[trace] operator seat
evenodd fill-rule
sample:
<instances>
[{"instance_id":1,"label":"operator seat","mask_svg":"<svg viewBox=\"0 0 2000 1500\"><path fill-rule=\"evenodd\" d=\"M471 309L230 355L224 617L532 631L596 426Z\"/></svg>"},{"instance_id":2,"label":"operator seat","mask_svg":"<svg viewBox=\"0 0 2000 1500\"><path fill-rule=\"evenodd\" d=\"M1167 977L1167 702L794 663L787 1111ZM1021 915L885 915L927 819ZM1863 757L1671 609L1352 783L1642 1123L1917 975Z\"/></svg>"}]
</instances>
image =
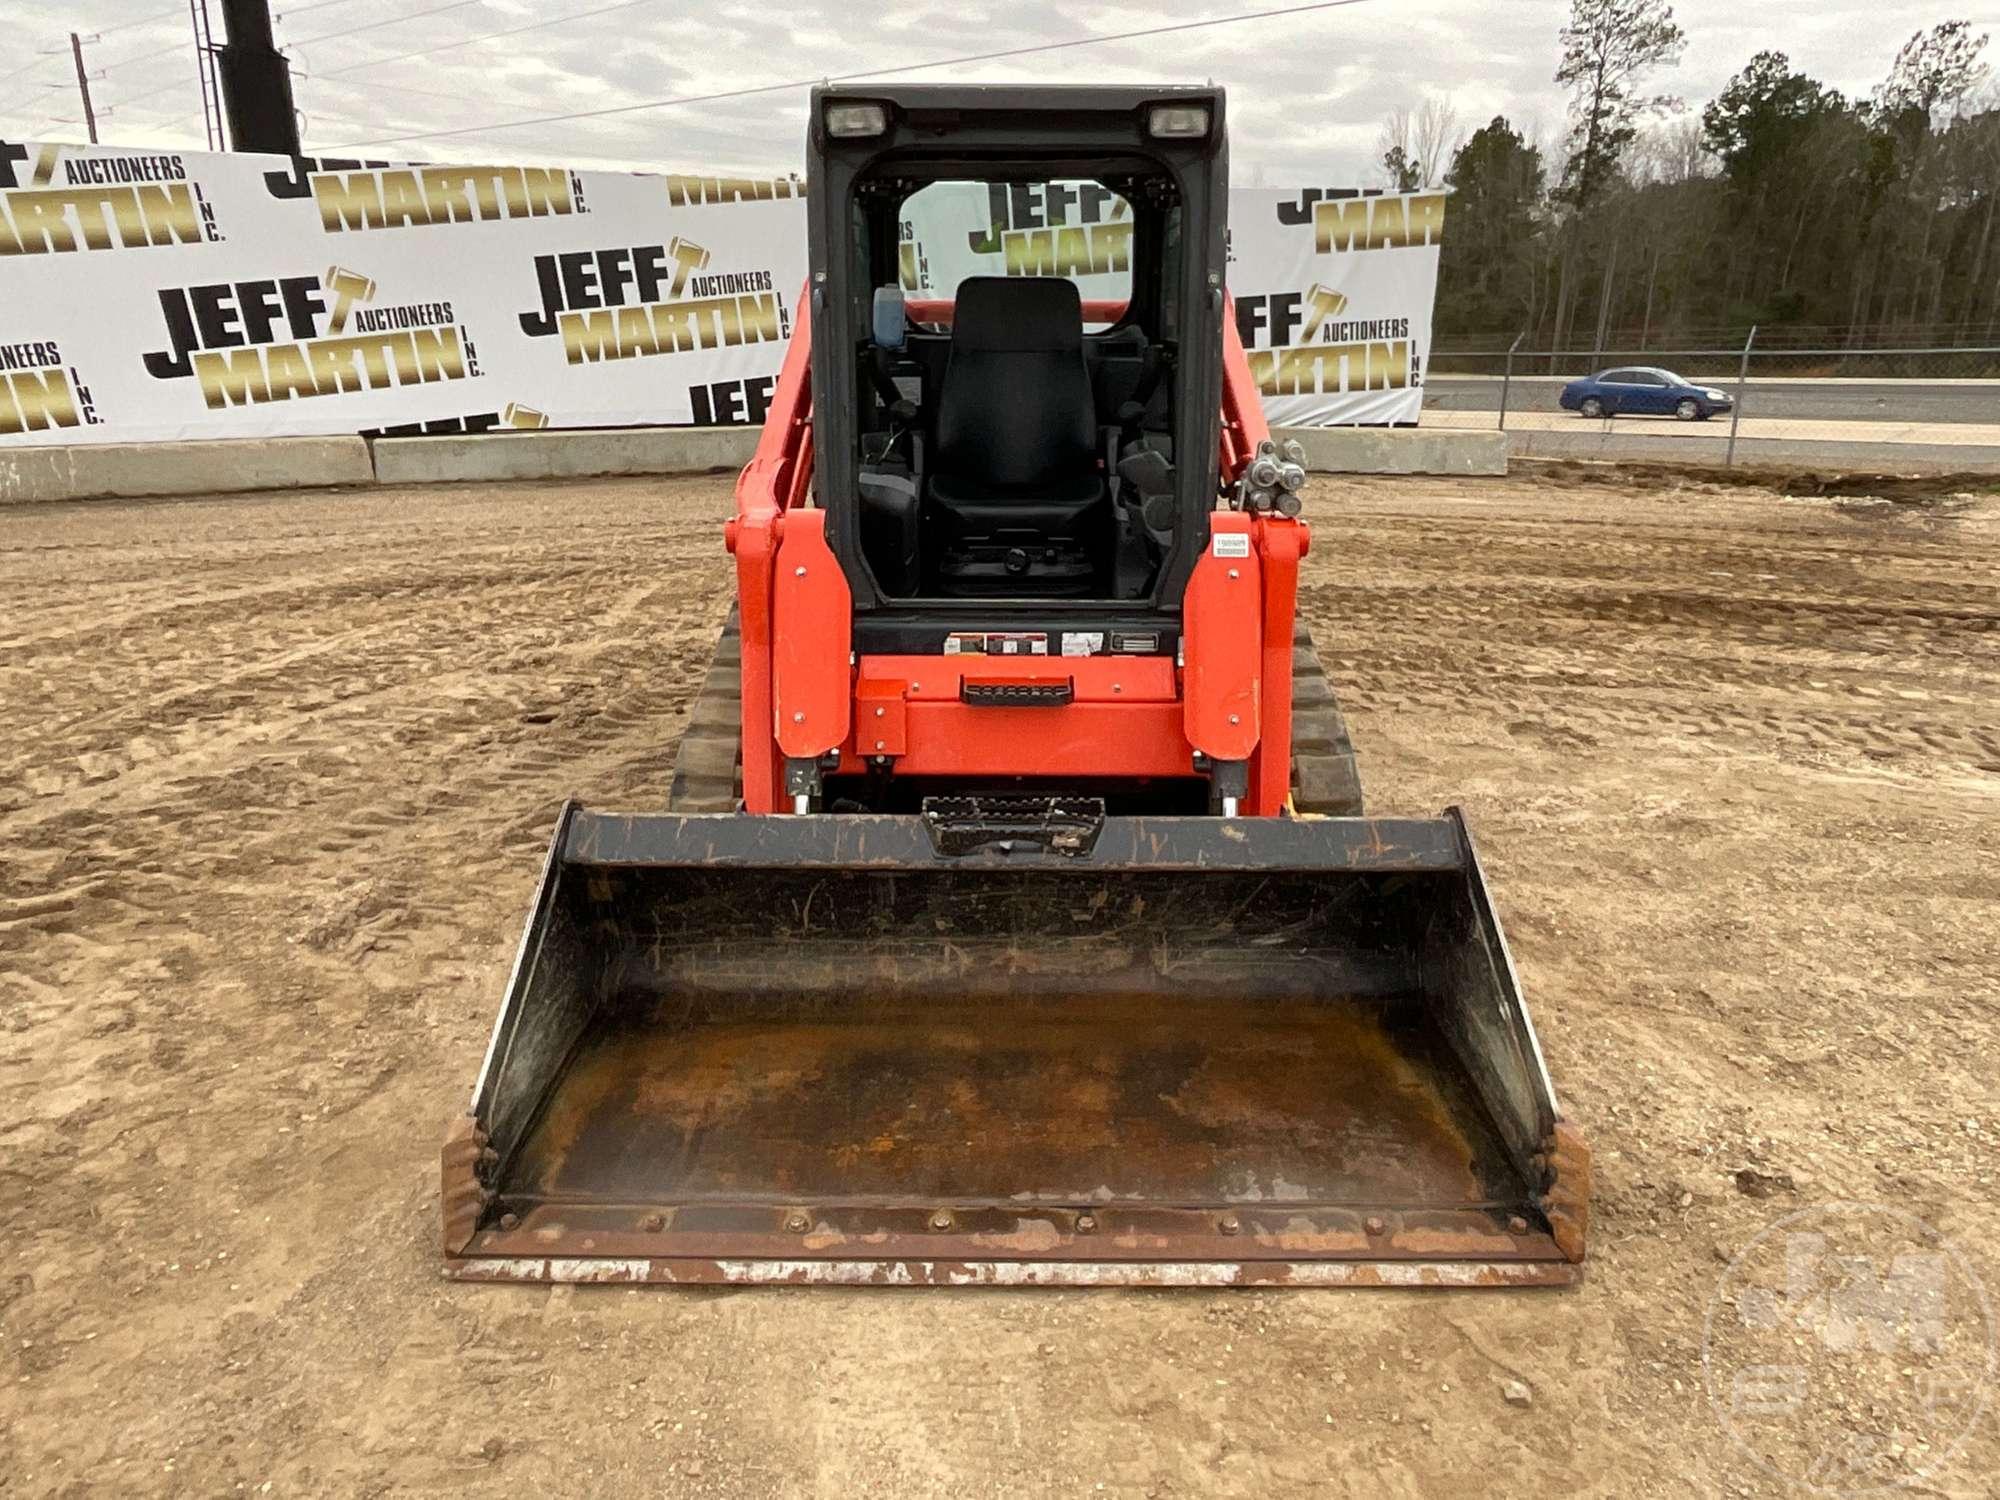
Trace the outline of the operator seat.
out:
<instances>
[{"instance_id":1,"label":"operator seat","mask_svg":"<svg viewBox=\"0 0 2000 1500\"><path fill-rule=\"evenodd\" d=\"M936 403L927 489L931 536L938 540L934 584L944 593L1087 596L1098 586L1112 540L1109 494L1101 466L1092 383L1084 356L1081 300L1075 283L1062 278L972 277L957 288L952 339Z\"/></svg>"}]
</instances>

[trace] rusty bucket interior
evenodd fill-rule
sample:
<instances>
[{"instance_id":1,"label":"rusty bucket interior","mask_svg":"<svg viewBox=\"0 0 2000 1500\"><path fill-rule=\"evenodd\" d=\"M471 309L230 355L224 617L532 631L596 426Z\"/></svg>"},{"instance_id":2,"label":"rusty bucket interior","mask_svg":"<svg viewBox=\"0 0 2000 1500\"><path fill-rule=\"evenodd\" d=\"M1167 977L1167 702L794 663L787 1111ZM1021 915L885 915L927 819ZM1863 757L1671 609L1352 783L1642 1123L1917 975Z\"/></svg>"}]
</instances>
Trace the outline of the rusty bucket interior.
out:
<instances>
[{"instance_id":1,"label":"rusty bucket interior","mask_svg":"<svg viewBox=\"0 0 2000 1500\"><path fill-rule=\"evenodd\" d=\"M610 817L566 811L471 1109L445 1148L446 1256L456 1276L532 1280L1145 1284L1555 1284L1573 1279L1581 1252L1581 1150L1562 1124L1462 820L1109 819L1089 852L939 854L916 818Z\"/></svg>"}]
</instances>

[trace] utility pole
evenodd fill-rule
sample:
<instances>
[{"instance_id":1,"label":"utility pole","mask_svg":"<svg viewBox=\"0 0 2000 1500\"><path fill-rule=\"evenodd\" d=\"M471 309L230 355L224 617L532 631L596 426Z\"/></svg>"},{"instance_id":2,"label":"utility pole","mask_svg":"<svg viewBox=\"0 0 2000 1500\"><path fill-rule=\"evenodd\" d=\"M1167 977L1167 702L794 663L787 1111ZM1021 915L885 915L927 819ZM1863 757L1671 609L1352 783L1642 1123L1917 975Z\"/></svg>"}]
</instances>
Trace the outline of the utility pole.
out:
<instances>
[{"instance_id":1,"label":"utility pole","mask_svg":"<svg viewBox=\"0 0 2000 1500\"><path fill-rule=\"evenodd\" d=\"M89 141L93 145L98 144L96 118L90 93L89 82L83 58L82 41L78 33L70 32L70 39L76 74Z\"/></svg>"},{"instance_id":2,"label":"utility pole","mask_svg":"<svg viewBox=\"0 0 2000 1500\"><path fill-rule=\"evenodd\" d=\"M275 46L268 0L221 0L228 40L220 50L221 79L232 150L243 152L264 152L296 156L302 154L292 93L289 64Z\"/></svg>"}]
</instances>

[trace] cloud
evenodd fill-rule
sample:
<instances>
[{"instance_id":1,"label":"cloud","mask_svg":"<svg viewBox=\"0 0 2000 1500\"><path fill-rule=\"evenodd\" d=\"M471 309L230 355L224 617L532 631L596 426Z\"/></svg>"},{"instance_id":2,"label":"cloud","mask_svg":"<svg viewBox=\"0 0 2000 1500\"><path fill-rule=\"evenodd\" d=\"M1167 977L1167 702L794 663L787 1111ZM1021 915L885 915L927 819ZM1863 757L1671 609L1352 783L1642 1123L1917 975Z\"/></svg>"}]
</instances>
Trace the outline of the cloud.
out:
<instances>
[{"instance_id":1,"label":"cloud","mask_svg":"<svg viewBox=\"0 0 2000 1500\"><path fill-rule=\"evenodd\" d=\"M423 0L276 0L279 41L293 53L309 151L392 135L419 137L371 152L443 160L511 160L659 170L785 171L799 165L805 122L805 89L514 128L503 122L888 68L1268 8L1272 0L1154 0L1146 5L1021 3L883 11L830 0L776 6L729 2L694 11L668 0L642 0L590 17L616 0L486 0L426 19ZM1386 112L1435 94L1452 101L1466 130L1498 114L1555 130L1565 103L1552 78L1566 5L1558 0L1368 0L1342 9L894 75L914 80L1072 83L1217 81L1231 90L1232 158L1238 177L1274 185L1373 181L1375 135ZM66 34L87 23L102 34L86 48L107 142L200 147L202 119L184 13L157 0L0 0L0 77L27 66L0 84L0 133L80 139ZM1851 94L1866 94L1909 33L1936 21L1934 0L1765 0L1679 0L1674 9L1690 37L1684 61L1656 81L1698 107L1760 48L1788 49L1795 64ZM555 22L509 37L477 39L546 19ZM421 138L474 125L476 134Z\"/></svg>"}]
</instances>

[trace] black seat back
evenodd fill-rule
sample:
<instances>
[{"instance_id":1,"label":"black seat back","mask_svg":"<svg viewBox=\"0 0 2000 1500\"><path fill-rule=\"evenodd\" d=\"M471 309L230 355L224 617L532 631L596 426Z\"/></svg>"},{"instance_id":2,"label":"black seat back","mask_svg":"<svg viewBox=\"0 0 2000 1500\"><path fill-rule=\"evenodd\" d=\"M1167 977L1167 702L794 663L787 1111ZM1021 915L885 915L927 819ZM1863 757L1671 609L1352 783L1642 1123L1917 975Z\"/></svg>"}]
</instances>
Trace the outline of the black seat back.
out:
<instances>
[{"instance_id":1,"label":"black seat back","mask_svg":"<svg viewBox=\"0 0 2000 1500\"><path fill-rule=\"evenodd\" d=\"M1094 471L1097 440L1092 386L1083 351L1081 300L1074 282L1061 278L972 277L958 286L951 344L938 400L932 461L937 472L994 489L1032 492L1034 487Z\"/></svg>"}]
</instances>

